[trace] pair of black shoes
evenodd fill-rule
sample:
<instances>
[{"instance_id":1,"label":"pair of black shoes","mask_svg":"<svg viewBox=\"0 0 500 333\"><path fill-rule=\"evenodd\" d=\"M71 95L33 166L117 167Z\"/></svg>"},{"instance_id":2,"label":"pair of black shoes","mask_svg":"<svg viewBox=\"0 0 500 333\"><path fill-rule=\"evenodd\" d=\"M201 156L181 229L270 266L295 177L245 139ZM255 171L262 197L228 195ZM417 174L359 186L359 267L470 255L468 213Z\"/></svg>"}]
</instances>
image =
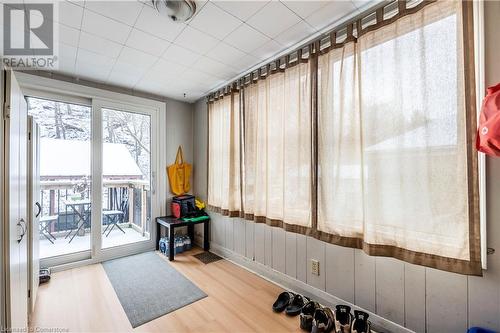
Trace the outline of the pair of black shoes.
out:
<instances>
[{"instance_id":1,"label":"pair of black shoes","mask_svg":"<svg viewBox=\"0 0 500 333\"><path fill-rule=\"evenodd\" d=\"M305 304L310 301L307 297L287 291L280 294L274 303L272 307L274 312L281 312L285 311L286 314L290 316L295 316L300 314Z\"/></svg>"},{"instance_id":2,"label":"pair of black shoes","mask_svg":"<svg viewBox=\"0 0 500 333\"><path fill-rule=\"evenodd\" d=\"M337 305L334 311L327 307L323 307L317 302L311 301L304 306L300 315L300 327L304 330L314 333L327 333L331 332L338 333L370 333L371 325L368 319L368 314L362 311L354 310L354 317L351 313L351 308L346 305Z\"/></svg>"}]
</instances>

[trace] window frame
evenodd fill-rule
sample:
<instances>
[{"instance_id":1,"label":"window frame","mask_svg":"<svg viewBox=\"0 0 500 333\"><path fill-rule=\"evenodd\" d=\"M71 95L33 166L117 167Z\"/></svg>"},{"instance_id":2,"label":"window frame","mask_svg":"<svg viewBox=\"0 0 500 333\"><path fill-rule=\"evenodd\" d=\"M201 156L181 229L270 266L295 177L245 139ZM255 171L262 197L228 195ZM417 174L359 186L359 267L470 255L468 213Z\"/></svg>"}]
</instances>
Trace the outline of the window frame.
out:
<instances>
[{"instance_id":1,"label":"window frame","mask_svg":"<svg viewBox=\"0 0 500 333\"><path fill-rule=\"evenodd\" d=\"M161 216L166 214L166 206L161 204L167 200L167 183L166 174L160 170L167 164L166 155L166 147L160 143L166 142L166 133L160 129L166 126L166 103L149 99L106 90L48 78L30 74L25 72L16 72L16 76L25 96L83 105L92 107L91 127L92 135L91 142L92 148L91 165L92 175L100 175L102 170L102 108L106 108L151 115L151 181L152 191L151 212L152 216ZM156 249L156 229L152 218L151 224L150 240L127 244L118 247L102 248L101 243L101 236L99 232L92 233L90 251L85 251L44 259L40 263L52 267L56 266L56 270L61 270L96 263L115 258L152 250ZM102 177L94 177L92 184L92 205L97 208L92 210L92 228L100 228L102 188Z\"/></svg>"}]
</instances>

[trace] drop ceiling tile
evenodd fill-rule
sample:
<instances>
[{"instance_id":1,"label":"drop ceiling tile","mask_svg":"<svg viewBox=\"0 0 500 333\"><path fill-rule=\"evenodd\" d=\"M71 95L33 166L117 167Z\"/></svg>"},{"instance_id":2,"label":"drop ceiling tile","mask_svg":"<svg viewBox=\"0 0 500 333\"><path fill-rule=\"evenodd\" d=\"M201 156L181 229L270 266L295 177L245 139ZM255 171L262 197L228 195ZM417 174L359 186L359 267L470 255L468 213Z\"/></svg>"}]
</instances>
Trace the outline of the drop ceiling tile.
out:
<instances>
[{"instance_id":1,"label":"drop ceiling tile","mask_svg":"<svg viewBox=\"0 0 500 333\"><path fill-rule=\"evenodd\" d=\"M85 10L83 18L82 30L116 42L122 44L124 44L129 34L131 27L124 24L103 16L97 14L91 11Z\"/></svg>"},{"instance_id":2,"label":"drop ceiling tile","mask_svg":"<svg viewBox=\"0 0 500 333\"><path fill-rule=\"evenodd\" d=\"M242 24L242 25L225 38L224 41L229 44L243 51L248 53L261 46L270 40L269 38L258 31L252 28L246 24Z\"/></svg>"},{"instance_id":3,"label":"drop ceiling tile","mask_svg":"<svg viewBox=\"0 0 500 333\"><path fill-rule=\"evenodd\" d=\"M243 22L213 4L208 2L203 8L189 23L189 25L210 35L219 39L223 39L225 37L240 25Z\"/></svg>"},{"instance_id":4,"label":"drop ceiling tile","mask_svg":"<svg viewBox=\"0 0 500 333\"><path fill-rule=\"evenodd\" d=\"M174 43L190 50L197 53L204 54L215 46L219 41L219 40L204 33L194 28L187 26L182 32L176 39Z\"/></svg>"},{"instance_id":5,"label":"drop ceiling tile","mask_svg":"<svg viewBox=\"0 0 500 333\"><path fill-rule=\"evenodd\" d=\"M163 59L189 67L201 57L201 55L180 46L173 44L172 43L162 56Z\"/></svg>"},{"instance_id":6,"label":"drop ceiling tile","mask_svg":"<svg viewBox=\"0 0 500 333\"><path fill-rule=\"evenodd\" d=\"M185 80L194 82L198 84L203 83L207 84L209 87L211 83L212 82L221 80L211 75L196 69L188 69L183 73L181 77Z\"/></svg>"},{"instance_id":7,"label":"drop ceiling tile","mask_svg":"<svg viewBox=\"0 0 500 333\"><path fill-rule=\"evenodd\" d=\"M104 55L111 58L117 58L120 52L123 47L122 45L112 41L104 39L100 37L82 31L80 35L79 44L79 48L80 48L100 54Z\"/></svg>"},{"instance_id":8,"label":"drop ceiling tile","mask_svg":"<svg viewBox=\"0 0 500 333\"><path fill-rule=\"evenodd\" d=\"M133 26L135 22L141 11L143 4L137 1L111 1L87 1L85 5L86 9L90 10L99 14L116 20L126 24L130 26Z\"/></svg>"},{"instance_id":9,"label":"drop ceiling tile","mask_svg":"<svg viewBox=\"0 0 500 333\"><path fill-rule=\"evenodd\" d=\"M186 26L184 23L179 23L173 22L170 18L162 16L153 8L145 5L142 10L141 14L140 14L134 27L147 33L151 34L155 36L172 42Z\"/></svg>"},{"instance_id":10,"label":"drop ceiling tile","mask_svg":"<svg viewBox=\"0 0 500 333\"><path fill-rule=\"evenodd\" d=\"M74 74L77 51L77 48L72 46L61 43L59 43L59 50L57 66L58 66L58 72L61 72L65 74Z\"/></svg>"},{"instance_id":11,"label":"drop ceiling tile","mask_svg":"<svg viewBox=\"0 0 500 333\"><path fill-rule=\"evenodd\" d=\"M168 61L161 59L159 59L147 72L142 80L146 79L150 79L154 81L161 82L165 83L165 84L174 82L183 72L187 70L187 67Z\"/></svg>"},{"instance_id":12,"label":"drop ceiling tile","mask_svg":"<svg viewBox=\"0 0 500 333\"><path fill-rule=\"evenodd\" d=\"M62 24L58 24L58 29L59 41L72 46L77 47L79 42L79 40L80 30L70 27L66 26Z\"/></svg>"},{"instance_id":13,"label":"drop ceiling tile","mask_svg":"<svg viewBox=\"0 0 500 333\"><path fill-rule=\"evenodd\" d=\"M284 49L284 47L280 44L273 40L271 40L262 46L251 52L252 55L260 59L264 60L269 58L275 55Z\"/></svg>"},{"instance_id":14,"label":"drop ceiling tile","mask_svg":"<svg viewBox=\"0 0 500 333\"><path fill-rule=\"evenodd\" d=\"M246 56L246 53L243 52L229 45L224 42L220 42L217 46L207 53L206 56L210 58L225 64L235 67L233 64L236 60ZM239 67L235 69L240 69Z\"/></svg>"},{"instance_id":15,"label":"drop ceiling tile","mask_svg":"<svg viewBox=\"0 0 500 333\"><path fill-rule=\"evenodd\" d=\"M152 55L159 56L168 48L171 43L159 38L136 29L132 29L131 33L127 40L126 45L130 47L147 53Z\"/></svg>"},{"instance_id":16,"label":"drop ceiling tile","mask_svg":"<svg viewBox=\"0 0 500 333\"><path fill-rule=\"evenodd\" d=\"M78 49L77 56L77 64L83 64L94 65L98 66L107 67L111 70L112 67L115 61L115 59L106 56L101 54L98 54L94 52L82 49Z\"/></svg>"},{"instance_id":17,"label":"drop ceiling tile","mask_svg":"<svg viewBox=\"0 0 500 333\"><path fill-rule=\"evenodd\" d=\"M240 74L241 73L254 66L258 64L258 63L262 60L252 55L247 55L243 57L235 60L231 63L232 67L239 69Z\"/></svg>"},{"instance_id":18,"label":"drop ceiling tile","mask_svg":"<svg viewBox=\"0 0 500 333\"><path fill-rule=\"evenodd\" d=\"M332 1L326 6L315 12L309 16L305 19L308 23L316 29L320 30L345 17L351 15L355 13L359 13L357 9L351 1Z\"/></svg>"},{"instance_id":19,"label":"drop ceiling tile","mask_svg":"<svg viewBox=\"0 0 500 333\"><path fill-rule=\"evenodd\" d=\"M151 67L158 59L158 57L143 52L126 46L124 46L117 61L132 65L139 68L144 68L146 69Z\"/></svg>"},{"instance_id":20,"label":"drop ceiling tile","mask_svg":"<svg viewBox=\"0 0 500 333\"><path fill-rule=\"evenodd\" d=\"M78 49L75 72L77 77L81 77L87 79L105 82L114 64L115 60L106 56L97 54L93 52L82 49Z\"/></svg>"},{"instance_id":21,"label":"drop ceiling tile","mask_svg":"<svg viewBox=\"0 0 500 333\"><path fill-rule=\"evenodd\" d=\"M123 86L130 88L134 87L140 79L145 75L146 69L128 64L120 61L117 61L114 65L112 70L108 78L108 83Z\"/></svg>"},{"instance_id":22,"label":"drop ceiling tile","mask_svg":"<svg viewBox=\"0 0 500 333\"><path fill-rule=\"evenodd\" d=\"M325 6L331 2L326 0L318 1L313 0L311 1L295 1L282 1L282 3L302 18L304 18L308 16L314 12Z\"/></svg>"},{"instance_id":23,"label":"drop ceiling tile","mask_svg":"<svg viewBox=\"0 0 500 333\"><path fill-rule=\"evenodd\" d=\"M250 26L270 37L273 38L285 30L296 24L302 19L280 2L276 1L272 1L261 9L249 19L245 22Z\"/></svg>"},{"instance_id":24,"label":"drop ceiling tile","mask_svg":"<svg viewBox=\"0 0 500 333\"><path fill-rule=\"evenodd\" d=\"M286 47L291 46L315 33L315 29L308 24L303 20L289 29L279 35L274 39Z\"/></svg>"},{"instance_id":25,"label":"drop ceiling tile","mask_svg":"<svg viewBox=\"0 0 500 333\"><path fill-rule=\"evenodd\" d=\"M134 90L160 95L167 95L168 88L167 87L163 82L159 82L149 79L142 79L142 80L138 82L134 88Z\"/></svg>"},{"instance_id":26,"label":"drop ceiling tile","mask_svg":"<svg viewBox=\"0 0 500 333\"><path fill-rule=\"evenodd\" d=\"M203 56L191 67L201 71L219 78L226 78L234 76L237 74L237 70L224 64L204 56Z\"/></svg>"},{"instance_id":27,"label":"drop ceiling tile","mask_svg":"<svg viewBox=\"0 0 500 333\"><path fill-rule=\"evenodd\" d=\"M85 0L79 1L81 0L67 0L67 1L72 3L73 4L77 5L81 7L85 7Z\"/></svg>"},{"instance_id":28,"label":"drop ceiling tile","mask_svg":"<svg viewBox=\"0 0 500 333\"><path fill-rule=\"evenodd\" d=\"M74 28L80 29L82 23L82 19L84 11L82 7L68 1L59 1L58 4L58 13L54 20L55 21Z\"/></svg>"},{"instance_id":29,"label":"drop ceiling tile","mask_svg":"<svg viewBox=\"0 0 500 333\"><path fill-rule=\"evenodd\" d=\"M221 8L240 19L240 20L245 21L253 15L268 3L268 0L245 1L232 1L225 0L221 1L212 1L215 5Z\"/></svg>"}]
</instances>

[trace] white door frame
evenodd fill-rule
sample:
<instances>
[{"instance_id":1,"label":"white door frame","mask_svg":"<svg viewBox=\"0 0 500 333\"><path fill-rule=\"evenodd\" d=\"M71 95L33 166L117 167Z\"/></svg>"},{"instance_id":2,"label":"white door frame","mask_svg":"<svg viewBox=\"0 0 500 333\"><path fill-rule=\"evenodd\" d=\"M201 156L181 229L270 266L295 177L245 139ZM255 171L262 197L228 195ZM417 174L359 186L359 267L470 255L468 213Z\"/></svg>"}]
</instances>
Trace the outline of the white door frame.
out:
<instances>
[{"instance_id":1,"label":"white door frame","mask_svg":"<svg viewBox=\"0 0 500 333\"><path fill-rule=\"evenodd\" d=\"M166 165L166 149L161 148L166 141L166 103L100 89L23 73L16 73L19 82L24 91L28 91L33 97L39 97L80 104L92 105L92 172L94 176L102 173L102 115L100 111L102 107L151 115L151 126L152 154L152 190L155 190L156 195L152 196L151 208L152 220L149 241L144 241L101 250L101 235L96 231L91 238L91 250L41 260L41 266L52 267L53 271L62 270L100 262L114 258L125 256L155 249L156 229L154 225L154 218L165 213L165 205L167 194L167 180L166 173L162 171ZM92 208L91 223L92 229L100 230L101 216L102 180L92 176Z\"/></svg>"},{"instance_id":2,"label":"white door frame","mask_svg":"<svg viewBox=\"0 0 500 333\"><path fill-rule=\"evenodd\" d=\"M101 220L103 186L102 177L93 177L92 188L92 211L91 221L92 229L99 232L92 232L92 258L100 261L119 256L124 256L139 252L155 249L156 229L153 224L154 217L160 215L160 203L157 189L159 187L157 174L161 167L160 163L159 134L160 129L159 126L158 112L153 108L134 104L118 102L113 100L109 100L98 98L94 98L92 105L92 111L93 115L92 120L92 175L102 175L103 161L103 134L102 109L108 109L145 115L150 116L151 132L150 136L151 144L151 212L150 239L133 243L121 245L116 247L102 248Z\"/></svg>"}]
</instances>

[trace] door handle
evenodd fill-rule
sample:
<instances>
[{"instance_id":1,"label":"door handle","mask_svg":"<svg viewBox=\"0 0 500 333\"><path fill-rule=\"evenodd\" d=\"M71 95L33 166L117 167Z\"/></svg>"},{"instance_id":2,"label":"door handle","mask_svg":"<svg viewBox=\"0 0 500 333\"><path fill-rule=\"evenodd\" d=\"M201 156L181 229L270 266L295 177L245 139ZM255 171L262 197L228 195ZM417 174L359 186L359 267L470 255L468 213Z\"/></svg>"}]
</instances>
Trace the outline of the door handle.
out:
<instances>
[{"instance_id":1,"label":"door handle","mask_svg":"<svg viewBox=\"0 0 500 333\"><path fill-rule=\"evenodd\" d=\"M38 212L36 213L35 218L39 217L41 213L42 209L42 208L39 202L36 202L35 204L38 208Z\"/></svg>"},{"instance_id":2,"label":"door handle","mask_svg":"<svg viewBox=\"0 0 500 333\"><path fill-rule=\"evenodd\" d=\"M17 224L17 226L21 228L22 232L20 233L19 238L17 241L19 243L21 242L24 237L26 233L26 224L25 220L21 218Z\"/></svg>"}]
</instances>

